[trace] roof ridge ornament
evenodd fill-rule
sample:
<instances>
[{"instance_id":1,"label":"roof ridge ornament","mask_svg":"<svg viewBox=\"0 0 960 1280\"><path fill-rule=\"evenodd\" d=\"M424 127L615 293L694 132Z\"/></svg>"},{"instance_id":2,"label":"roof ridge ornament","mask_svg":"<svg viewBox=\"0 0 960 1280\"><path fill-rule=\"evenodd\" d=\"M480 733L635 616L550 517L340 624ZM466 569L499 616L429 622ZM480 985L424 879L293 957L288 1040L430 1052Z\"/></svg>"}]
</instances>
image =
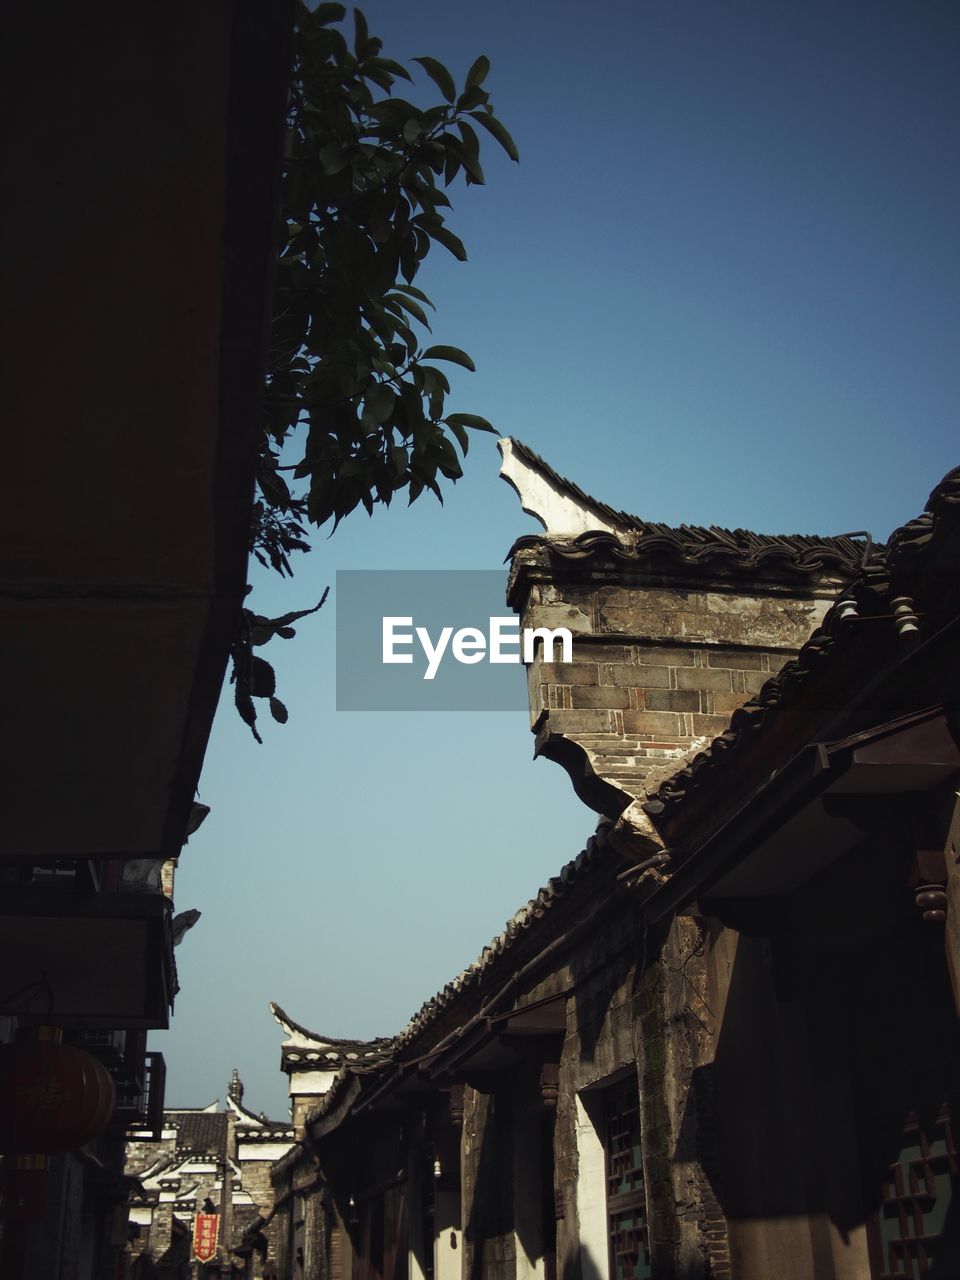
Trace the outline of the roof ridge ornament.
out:
<instances>
[{"instance_id":1,"label":"roof ridge ornament","mask_svg":"<svg viewBox=\"0 0 960 1280\"><path fill-rule=\"evenodd\" d=\"M521 442L506 436L497 442L503 460L499 474L517 493L523 510L541 523L548 536L570 537L589 532L624 533L629 532L629 523L617 519L618 513L592 498L577 486L558 474L541 458Z\"/></svg>"},{"instance_id":2,"label":"roof ridge ornament","mask_svg":"<svg viewBox=\"0 0 960 1280\"><path fill-rule=\"evenodd\" d=\"M545 535L525 535L515 542L507 559L520 550L547 542L551 553L564 561L588 560L598 556L624 562L666 556L675 563L694 569L718 567L739 572L808 577L853 577L860 571L874 544L868 534L866 549L859 539L863 534L832 536L792 533L766 534L747 529L683 524L676 526L643 519L599 501L553 469L542 457L518 440L506 436L497 443L503 459L500 475L518 494L523 510L544 525Z\"/></svg>"}]
</instances>

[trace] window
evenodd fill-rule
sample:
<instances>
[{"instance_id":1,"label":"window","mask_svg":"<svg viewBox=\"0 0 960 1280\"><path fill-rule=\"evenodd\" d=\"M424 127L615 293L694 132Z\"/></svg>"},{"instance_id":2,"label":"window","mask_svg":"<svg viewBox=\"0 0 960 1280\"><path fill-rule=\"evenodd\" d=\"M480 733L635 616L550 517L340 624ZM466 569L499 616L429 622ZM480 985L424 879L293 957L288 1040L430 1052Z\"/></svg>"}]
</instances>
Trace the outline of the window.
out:
<instances>
[{"instance_id":1,"label":"window","mask_svg":"<svg viewBox=\"0 0 960 1280\"><path fill-rule=\"evenodd\" d=\"M950 1207L960 1180L960 1159L949 1109L944 1103L934 1122L924 1127L915 1113L907 1116L899 1156L891 1165L882 1193L882 1203L869 1225L869 1241L873 1275L880 1278L901 1277L917 1280L928 1275L954 1275L960 1259L960 1232L950 1221Z\"/></svg>"},{"instance_id":2,"label":"window","mask_svg":"<svg viewBox=\"0 0 960 1280\"><path fill-rule=\"evenodd\" d=\"M577 1144L578 1160L577 1199L581 1272L584 1280L646 1280L653 1276L647 1228L645 1190L642 1170L639 1096L635 1066L611 1082L584 1090L577 1097Z\"/></svg>"},{"instance_id":3,"label":"window","mask_svg":"<svg viewBox=\"0 0 960 1280\"><path fill-rule=\"evenodd\" d=\"M646 1203L642 1168L639 1096L635 1078L604 1091L604 1140L606 1175L607 1230L609 1242L610 1280L641 1280L652 1276L646 1218Z\"/></svg>"}]
</instances>

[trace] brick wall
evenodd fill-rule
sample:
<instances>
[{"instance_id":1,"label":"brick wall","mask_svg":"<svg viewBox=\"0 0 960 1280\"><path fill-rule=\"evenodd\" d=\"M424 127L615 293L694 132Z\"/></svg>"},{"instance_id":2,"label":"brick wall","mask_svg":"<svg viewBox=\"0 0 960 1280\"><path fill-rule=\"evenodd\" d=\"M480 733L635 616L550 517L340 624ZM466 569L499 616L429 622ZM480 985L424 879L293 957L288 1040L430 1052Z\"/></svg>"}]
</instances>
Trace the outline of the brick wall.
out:
<instances>
[{"instance_id":1,"label":"brick wall","mask_svg":"<svg viewBox=\"0 0 960 1280\"><path fill-rule=\"evenodd\" d=\"M598 1259L602 1274L606 1264L605 1243L598 1244L584 1217L599 1198L602 1231L606 1231L603 1174L580 1167L577 1096L589 1107L610 1087L632 1076L639 1087L650 1246L656 1275L683 1275L689 1280L722 1280L730 1275L726 1224L716 1194L715 1124L711 1074L714 999L706 970L704 941L699 924L684 917L659 927L645 925L641 903L625 900L605 919L602 927L579 943L552 974L528 994L532 1000L568 990L568 1029L563 1048L554 1145L556 1197L560 1219L557 1224L557 1274L572 1280L588 1280ZM471 1164L479 1163L478 1138L487 1141L482 1113L473 1113ZM496 1275L502 1272L490 1257Z\"/></svg>"},{"instance_id":2,"label":"brick wall","mask_svg":"<svg viewBox=\"0 0 960 1280\"><path fill-rule=\"evenodd\" d=\"M615 818L648 786L670 775L692 754L727 729L732 713L760 689L799 648L818 625L838 589L839 580L827 576L778 579L770 574L752 579L719 569L712 575L656 571L649 565L623 566L592 556L574 564L553 562L547 540L517 550L513 559L509 600L521 616L522 627L567 627L573 635L572 662L551 661L542 648L528 670L529 700L538 753L557 760L567 769L577 791L588 805Z\"/></svg>"},{"instance_id":3,"label":"brick wall","mask_svg":"<svg viewBox=\"0 0 960 1280\"><path fill-rule=\"evenodd\" d=\"M512 1120L514 1101L508 1087L496 1094L480 1092L469 1087L465 1089L462 1144L464 1252L463 1280L513 1280L516 1262L513 1231Z\"/></svg>"}]
</instances>

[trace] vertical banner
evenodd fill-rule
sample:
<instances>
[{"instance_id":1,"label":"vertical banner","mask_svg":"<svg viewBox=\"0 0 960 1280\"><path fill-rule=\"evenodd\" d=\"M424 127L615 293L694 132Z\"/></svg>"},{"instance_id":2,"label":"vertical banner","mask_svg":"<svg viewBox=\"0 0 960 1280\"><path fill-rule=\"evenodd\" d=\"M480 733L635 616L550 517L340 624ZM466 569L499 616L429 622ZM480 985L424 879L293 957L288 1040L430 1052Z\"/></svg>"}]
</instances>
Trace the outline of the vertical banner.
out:
<instances>
[{"instance_id":1,"label":"vertical banner","mask_svg":"<svg viewBox=\"0 0 960 1280\"><path fill-rule=\"evenodd\" d=\"M197 1213L195 1217L193 1240L193 1249L196 1259L202 1263L208 1263L213 1260L217 1252L220 1215L216 1213Z\"/></svg>"}]
</instances>

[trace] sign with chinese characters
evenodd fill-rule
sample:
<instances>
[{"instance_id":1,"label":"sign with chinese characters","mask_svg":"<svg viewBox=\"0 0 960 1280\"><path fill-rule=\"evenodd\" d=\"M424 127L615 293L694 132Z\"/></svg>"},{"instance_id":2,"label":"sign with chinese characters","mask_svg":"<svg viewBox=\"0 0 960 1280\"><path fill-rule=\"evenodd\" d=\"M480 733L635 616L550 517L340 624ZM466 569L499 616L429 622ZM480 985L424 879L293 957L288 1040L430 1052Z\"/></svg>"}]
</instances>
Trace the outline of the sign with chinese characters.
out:
<instances>
[{"instance_id":1,"label":"sign with chinese characters","mask_svg":"<svg viewBox=\"0 0 960 1280\"><path fill-rule=\"evenodd\" d=\"M193 1249L196 1259L202 1263L208 1263L216 1257L218 1240L220 1215L216 1213L197 1213L194 1221Z\"/></svg>"}]
</instances>

